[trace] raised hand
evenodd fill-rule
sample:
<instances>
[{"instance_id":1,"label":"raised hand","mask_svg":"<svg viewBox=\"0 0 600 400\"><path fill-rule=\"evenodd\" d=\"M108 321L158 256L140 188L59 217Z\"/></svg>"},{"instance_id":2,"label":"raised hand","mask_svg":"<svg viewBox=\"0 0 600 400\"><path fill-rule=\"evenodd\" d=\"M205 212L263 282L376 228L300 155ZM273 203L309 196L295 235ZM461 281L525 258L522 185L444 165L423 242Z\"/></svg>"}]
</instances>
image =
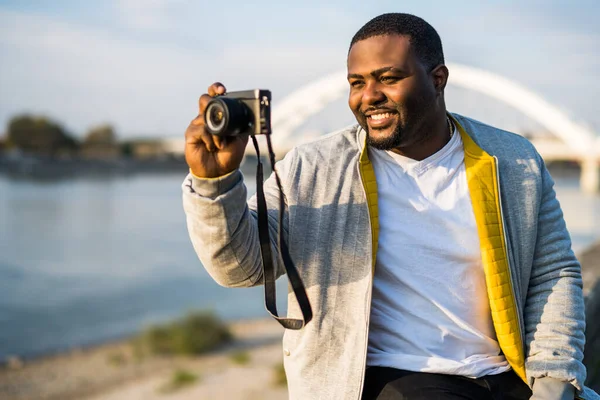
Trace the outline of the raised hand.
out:
<instances>
[{"instance_id":1,"label":"raised hand","mask_svg":"<svg viewBox=\"0 0 600 400\"><path fill-rule=\"evenodd\" d=\"M204 114L207 104L212 98L225 93L226 89L223 84L216 82L211 85L208 89L208 93L201 96L199 100L199 115L193 120L192 120L185 133L185 155L186 161L195 176L205 178L214 178L225 175L233 171L239 167L243 159L244 153L248 140L248 135L241 135L229 137L221 137L208 133L205 128Z\"/></svg>"}]
</instances>

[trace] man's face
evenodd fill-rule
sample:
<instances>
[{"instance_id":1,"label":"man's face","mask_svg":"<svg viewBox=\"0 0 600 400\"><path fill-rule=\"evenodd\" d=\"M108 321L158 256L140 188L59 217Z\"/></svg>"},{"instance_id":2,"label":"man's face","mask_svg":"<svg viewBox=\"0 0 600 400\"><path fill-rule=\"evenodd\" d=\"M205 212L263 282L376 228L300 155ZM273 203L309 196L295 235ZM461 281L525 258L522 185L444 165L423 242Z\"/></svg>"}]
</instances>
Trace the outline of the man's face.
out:
<instances>
[{"instance_id":1,"label":"man's face","mask_svg":"<svg viewBox=\"0 0 600 400\"><path fill-rule=\"evenodd\" d=\"M437 102L438 94L429 73L411 50L408 36L386 35L373 37L355 43L349 52L347 64L350 88L349 105L359 124L368 132L367 143L373 147L385 150L406 147L413 145L429 134L430 122L438 107Z\"/></svg>"}]
</instances>

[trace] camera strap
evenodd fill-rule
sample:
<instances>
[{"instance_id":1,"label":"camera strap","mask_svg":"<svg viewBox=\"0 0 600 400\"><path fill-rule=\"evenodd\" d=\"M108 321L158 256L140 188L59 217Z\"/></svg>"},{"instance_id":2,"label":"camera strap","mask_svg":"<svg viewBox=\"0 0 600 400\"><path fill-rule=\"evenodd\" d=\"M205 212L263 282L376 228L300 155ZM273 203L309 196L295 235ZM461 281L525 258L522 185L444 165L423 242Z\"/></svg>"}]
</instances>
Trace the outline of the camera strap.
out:
<instances>
[{"instance_id":1,"label":"camera strap","mask_svg":"<svg viewBox=\"0 0 600 400\"><path fill-rule=\"evenodd\" d=\"M283 317L279 317L276 304L276 273L273 260L268 222L268 212L263 185L263 165L261 161L259 146L255 134L251 136L258 160L256 180L257 192L257 213L260 248L263 266L263 281L265 292L265 305L268 312L286 329L298 330L304 327L312 318L312 310L303 282L296 269L290 256L286 242L283 236L283 222L286 203L280 179L275 166L275 156L273 151L269 133L266 137L268 147L270 164L279 190L279 220L277 244L280 256L302 314L303 319L295 319Z\"/></svg>"}]
</instances>

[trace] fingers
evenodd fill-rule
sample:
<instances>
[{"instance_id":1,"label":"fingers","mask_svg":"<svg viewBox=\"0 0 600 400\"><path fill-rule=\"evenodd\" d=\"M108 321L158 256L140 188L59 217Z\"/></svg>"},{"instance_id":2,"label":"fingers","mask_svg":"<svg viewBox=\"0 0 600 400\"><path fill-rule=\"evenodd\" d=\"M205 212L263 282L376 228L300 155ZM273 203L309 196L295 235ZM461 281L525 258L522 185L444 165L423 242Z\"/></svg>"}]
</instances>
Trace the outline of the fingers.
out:
<instances>
[{"instance_id":1,"label":"fingers","mask_svg":"<svg viewBox=\"0 0 600 400\"><path fill-rule=\"evenodd\" d=\"M213 137L213 141L216 147L220 150L222 150L226 145L227 143L227 139L228 138L215 135L210 135Z\"/></svg>"},{"instance_id":2,"label":"fingers","mask_svg":"<svg viewBox=\"0 0 600 400\"><path fill-rule=\"evenodd\" d=\"M199 114L203 116L206 106L211 99L212 98L218 95L226 94L226 89L224 85L220 82L216 82L207 88L208 94L203 94L199 99Z\"/></svg>"},{"instance_id":3,"label":"fingers","mask_svg":"<svg viewBox=\"0 0 600 400\"><path fill-rule=\"evenodd\" d=\"M190 145L194 147L198 147L200 146L205 147L208 152L215 152L217 148L216 144L213 139L213 135L212 135L205 131L203 125L196 125L192 122L186 131L185 136L186 145Z\"/></svg>"},{"instance_id":4,"label":"fingers","mask_svg":"<svg viewBox=\"0 0 600 400\"><path fill-rule=\"evenodd\" d=\"M208 151L212 152L218 149L222 149L226 146L228 141L227 138L221 137L207 133L204 128L204 114L206 107L211 99L215 96L225 94L226 90L225 86L221 82L216 82L207 88L208 94L203 94L199 99L199 115L191 122L190 126L186 132L186 142L193 144L200 144L201 141Z\"/></svg>"},{"instance_id":5,"label":"fingers","mask_svg":"<svg viewBox=\"0 0 600 400\"><path fill-rule=\"evenodd\" d=\"M233 138L223 137L207 133L204 127L204 119L201 114L190 123L185 135L187 144L196 145L204 145L208 151L211 152L224 149Z\"/></svg>"},{"instance_id":6,"label":"fingers","mask_svg":"<svg viewBox=\"0 0 600 400\"><path fill-rule=\"evenodd\" d=\"M201 112L191 121L190 125L197 126L204 125L204 118Z\"/></svg>"},{"instance_id":7,"label":"fingers","mask_svg":"<svg viewBox=\"0 0 600 400\"><path fill-rule=\"evenodd\" d=\"M212 97L213 97L217 95L221 95L226 93L226 89L224 85L223 84L219 82L215 82L210 86L208 88L208 94Z\"/></svg>"},{"instance_id":8,"label":"fingers","mask_svg":"<svg viewBox=\"0 0 600 400\"><path fill-rule=\"evenodd\" d=\"M194 130L198 128L205 131L204 126L205 126L204 115L200 114L190 122L190 126L188 130L192 129ZM207 131L205 133L211 136L214 144L218 149L223 149L228 142L228 138L215 135L211 135ZM200 132L195 132L196 136L200 136ZM187 136L187 130L186 132L186 138Z\"/></svg>"},{"instance_id":9,"label":"fingers","mask_svg":"<svg viewBox=\"0 0 600 400\"><path fill-rule=\"evenodd\" d=\"M208 103L212 98L210 95L204 94L199 98L199 116L201 116L203 115L205 110Z\"/></svg>"},{"instance_id":10,"label":"fingers","mask_svg":"<svg viewBox=\"0 0 600 400\"><path fill-rule=\"evenodd\" d=\"M198 136L200 139L204 144L206 148L209 152L213 152L217 151L217 147L214 139L214 135L211 134L207 132L203 129L199 134Z\"/></svg>"}]
</instances>

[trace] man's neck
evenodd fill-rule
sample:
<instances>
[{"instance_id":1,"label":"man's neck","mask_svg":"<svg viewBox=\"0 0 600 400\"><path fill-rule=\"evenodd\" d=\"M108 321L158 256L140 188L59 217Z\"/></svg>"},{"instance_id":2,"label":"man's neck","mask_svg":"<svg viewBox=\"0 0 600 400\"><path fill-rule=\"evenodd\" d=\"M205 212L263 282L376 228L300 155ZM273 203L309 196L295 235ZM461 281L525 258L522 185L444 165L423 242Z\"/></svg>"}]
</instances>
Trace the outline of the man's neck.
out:
<instances>
[{"instance_id":1,"label":"man's neck","mask_svg":"<svg viewBox=\"0 0 600 400\"><path fill-rule=\"evenodd\" d=\"M436 118L435 123L426 129L428 131L433 133L429 135L423 135L421 140L409 146L403 147L398 147L391 150L392 151L403 156L419 161L426 159L440 150L449 142L451 135L451 131L448 124L448 118L444 112L443 117Z\"/></svg>"}]
</instances>

